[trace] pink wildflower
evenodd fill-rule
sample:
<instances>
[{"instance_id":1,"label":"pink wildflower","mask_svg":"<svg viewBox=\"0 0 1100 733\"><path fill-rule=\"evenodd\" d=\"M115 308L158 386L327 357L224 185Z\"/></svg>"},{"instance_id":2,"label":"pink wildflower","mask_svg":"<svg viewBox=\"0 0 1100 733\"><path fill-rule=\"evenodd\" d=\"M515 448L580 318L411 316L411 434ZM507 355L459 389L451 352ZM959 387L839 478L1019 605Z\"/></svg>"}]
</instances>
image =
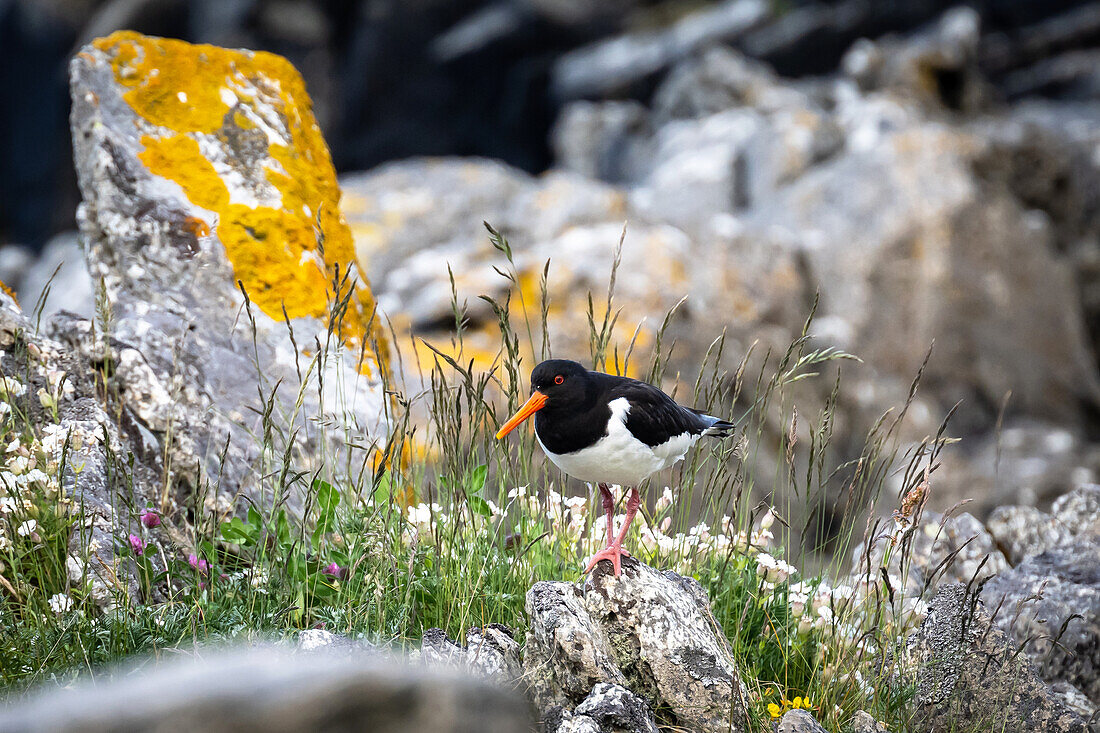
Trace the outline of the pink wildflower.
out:
<instances>
[{"instance_id":1,"label":"pink wildflower","mask_svg":"<svg viewBox=\"0 0 1100 733\"><path fill-rule=\"evenodd\" d=\"M209 563L204 559L198 556L194 553L190 553L188 556L188 562L191 567L204 574L209 571Z\"/></svg>"},{"instance_id":2,"label":"pink wildflower","mask_svg":"<svg viewBox=\"0 0 1100 733\"><path fill-rule=\"evenodd\" d=\"M149 508L142 509L140 516L140 520L144 527L151 529L161 525L161 519L158 512Z\"/></svg>"},{"instance_id":3,"label":"pink wildflower","mask_svg":"<svg viewBox=\"0 0 1100 733\"><path fill-rule=\"evenodd\" d=\"M135 534L129 534L128 540L134 554L137 556L143 555L147 543L139 536Z\"/></svg>"}]
</instances>

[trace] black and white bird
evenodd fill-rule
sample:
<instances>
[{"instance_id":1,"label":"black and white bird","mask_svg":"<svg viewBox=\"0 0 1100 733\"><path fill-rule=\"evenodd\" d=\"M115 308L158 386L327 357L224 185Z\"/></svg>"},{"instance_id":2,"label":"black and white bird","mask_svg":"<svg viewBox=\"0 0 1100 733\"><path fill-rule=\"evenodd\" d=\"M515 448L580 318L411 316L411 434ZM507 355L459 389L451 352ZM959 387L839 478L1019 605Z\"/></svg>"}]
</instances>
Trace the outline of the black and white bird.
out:
<instances>
[{"instance_id":1,"label":"black and white bird","mask_svg":"<svg viewBox=\"0 0 1100 733\"><path fill-rule=\"evenodd\" d=\"M585 571L590 572L600 560L610 560L616 576L621 575L621 558L630 554L622 549L622 542L641 502L638 487L645 478L680 461L695 442L705 436L724 437L732 433L734 424L679 404L658 388L637 380L588 370L575 361L554 359L539 363L531 373L531 397L495 434L499 440L534 414L536 438L550 460L564 473L580 480L598 484L607 520L607 547L593 557ZM614 484L630 488L625 523L616 537L613 533L614 499L609 487Z\"/></svg>"}]
</instances>

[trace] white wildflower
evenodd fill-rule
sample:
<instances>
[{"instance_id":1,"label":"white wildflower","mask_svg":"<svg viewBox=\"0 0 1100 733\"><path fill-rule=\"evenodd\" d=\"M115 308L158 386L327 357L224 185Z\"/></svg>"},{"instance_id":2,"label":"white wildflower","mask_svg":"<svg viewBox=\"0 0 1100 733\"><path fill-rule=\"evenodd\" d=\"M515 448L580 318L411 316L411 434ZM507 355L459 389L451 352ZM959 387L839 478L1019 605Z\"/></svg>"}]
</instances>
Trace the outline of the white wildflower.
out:
<instances>
[{"instance_id":1,"label":"white wildflower","mask_svg":"<svg viewBox=\"0 0 1100 733\"><path fill-rule=\"evenodd\" d=\"M11 549L13 545L10 539L4 534L0 531L0 551L6 551Z\"/></svg>"},{"instance_id":2,"label":"white wildflower","mask_svg":"<svg viewBox=\"0 0 1100 733\"><path fill-rule=\"evenodd\" d=\"M512 489L508 491L507 497L511 500L519 498L523 498L527 496L528 486L524 485L525 486L519 486Z\"/></svg>"},{"instance_id":3,"label":"white wildflower","mask_svg":"<svg viewBox=\"0 0 1100 733\"><path fill-rule=\"evenodd\" d=\"M11 415L11 406L6 402L0 402L0 417L5 418Z\"/></svg>"},{"instance_id":4,"label":"white wildflower","mask_svg":"<svg viewBox=\"0 0 1100 733\"><path fill-rule=\"evenodd\" d=\"M808 615L804 615L799 618L798 631L801 634L807 634L815 626L815 619Z\"/></svg>"},{"instance_id":5,"label":"white wildflower","mask_svg":"<svg viewBox=\"0 0 1100 733\"><path fill-rule=\"evenodd\" d=\"M65 593L60 593L52 596L48 599L48 603L55 614L59 615L71 610L74 604L73 599Z\"/></svg>"},{"instance_id":6,"label":"white wildflower","mask_svg":"<svg viewBox=\"0 0 1100 733\"><path fill-rule=\"evenodd\" d=\"M33 519L29 519L20 524L17 529L17 533L19 536L26 537L37 531L37 522Z\"/></svg>"},{"instance_id":7,"label":"white wildflower","mask_svg":"<svg viewBox=\"0 0 1100 733\"><path fill-rule=\"evenodd\" d=\"M26 387L18 380L12 377L0 377L0 396L11 397L15 397L22 396L26 391Z\"/></svg>"},{"instance_id":8,"label":"white wildflower","mask_svg":"<svg viewBox=\"0 0 1100 733\"><path fill-rule=\"evenodd\" d=\"M64 445L69 433L69 428L54 424L49 424L42 429L43 437L41 442L43 450L47 453L53 455L59 455Z\"/></svg>"},{"instance_id":9,"label":"white wildflower","mask_svg":"<svg viewBox=\"0 0 1100 733\"><path fill-rule=\"evenodd\" d=\"M662 492L661 496L655 501L655 511L659 514L671 507L675 500L675 494L669 487L665 487Z\"/></svg>"},{"instance_id":10,"label":"white wildflower","mask_svg":"<svg viewBox=\"0 0 1100 733\"><path fill-rule=\"evenodd\" d=\"M50 410L56 408L57 402L56 397L44 388L38 388L37 393L39 401L43 408Z\"/></svg>"},{"instance_id":11,"label":"white wildflower","mask_svg":"<svg viewBox=\"0 0 1100 733\"><path fill-rule=\"evenodd\" d=\"M19 507L19 504L14 497L7 496L2 496L0 499L0 515L12 513L16 511Z\"/></svg>"},{"instance_id":12,"label":"white wildflower","mask_svg":"<svg viewBox=\"0 0 1100 733\"><path fill-rule=\"evenodd\" d=\"M564 503L570 514L574 517L583 517L587 512L587 505L588 501L586 497L569 497L564 500Z\"/></svg>"},{"instance_id":13,"label":"white wildflower","mask_svg":"<svg viewBox=\"0 0 1100 733\"><path fill-rule=\"evenodd\" d=\"M792 575L796 570L793 566L766 553L762 552L756 556L757 564L757 573L768 582L774 584L782 582Z\"/></svg>"},{"instance_id":14,"label":"white wildflower","mask_svg":"<svg viewBox=\"0 0 1100 733\"><path fill-rule=\"evenodd\" d=\"M775 516L772 508L769 508L767 512L763 516L760 521L760 530L768 530L773 524L775 520Z\"/></svg>"},{"instance_id":15,"label":"white wildflower","mask_svg":"<svg viewBox=\"0 0 1100 733\"><path fill-rule=\"evenodd\" d=\"M7 464L8 470L17 476L26 472L30 466L29 458L21 455L14 455L8 459Z\"/></svg>"},{"instance_id":16,"label":"white wildflower","mask_svg":"<svg viewBox=\"0 0 1100 733\"><path fill-rule=\"evenodd\" d=\"M51 477L44 472L34 467L24 475L20 477L20 483L26 485L33 484L37 484L41 486L48 486L51 482Z\"/></svg>"}]
</instances>

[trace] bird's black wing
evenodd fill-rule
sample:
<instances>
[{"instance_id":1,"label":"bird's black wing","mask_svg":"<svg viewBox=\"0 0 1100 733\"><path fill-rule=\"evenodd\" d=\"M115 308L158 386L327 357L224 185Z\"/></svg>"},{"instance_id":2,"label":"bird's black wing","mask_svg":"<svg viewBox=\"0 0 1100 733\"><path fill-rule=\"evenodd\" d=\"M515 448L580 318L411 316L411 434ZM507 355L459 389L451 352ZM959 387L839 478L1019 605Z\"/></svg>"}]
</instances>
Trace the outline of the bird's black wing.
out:
<instances>
[{"instance_id":1,"label":"bird's black wing","mask_svg":"<svg viewBox=\"0 0 1100 733\"><path fill-rule=\"evenodd\" d=\"M684 434L699 435L711 428L718 420L677 404L671 397L651 385L633 379L619 378L609 392L611 399L625 397L631 405L626 417L626 427L635 438L649 446L661 445L673 437Z\"/></svg>"}]
</instances>

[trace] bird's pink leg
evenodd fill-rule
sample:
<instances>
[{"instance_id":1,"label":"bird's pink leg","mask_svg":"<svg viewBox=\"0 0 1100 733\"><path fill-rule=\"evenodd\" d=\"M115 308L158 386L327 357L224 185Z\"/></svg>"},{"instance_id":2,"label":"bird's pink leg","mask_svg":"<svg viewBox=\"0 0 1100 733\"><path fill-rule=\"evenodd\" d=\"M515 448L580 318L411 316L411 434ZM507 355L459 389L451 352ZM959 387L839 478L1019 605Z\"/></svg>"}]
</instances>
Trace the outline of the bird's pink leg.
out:
<instances>
[{"instance_id":1,"label":"bird's pink leg","mask_svg":"<svg viewBox=\"0 0 1100 733\"><path fill-rule=\"evenodd\" d=\"M601 482L598 486L601 495L602 503L606 516L606 533L607 537L606 546L610 546L613 541L614 498L608 485Z\"/></svg>"},{"instance_id":2,"label":"bird's pink leg","mask_svg":"<svg viewBox=\"0 0 1100 733\"><path fill-rule=\"evenodd\" d=\"M600 560L611 560L615 577L621 576L621 560L623 556L630 557L629 553L622 549L622 542L640 506L640 494L636 487L632 487L627 503L627 512L624 524L617 537L615 537L605 549L595 554L585 569L586 574L590 572Z\"/></svg>"}]
</instances>

